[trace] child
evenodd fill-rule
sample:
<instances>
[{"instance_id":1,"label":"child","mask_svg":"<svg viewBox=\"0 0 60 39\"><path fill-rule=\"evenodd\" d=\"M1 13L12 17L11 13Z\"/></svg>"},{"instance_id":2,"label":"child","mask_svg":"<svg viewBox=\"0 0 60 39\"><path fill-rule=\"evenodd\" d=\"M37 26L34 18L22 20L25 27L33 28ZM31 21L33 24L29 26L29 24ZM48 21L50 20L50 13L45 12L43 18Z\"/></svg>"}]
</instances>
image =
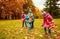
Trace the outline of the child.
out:
<instances>
[{"instance_id":1,"label":"child","mask_svg":"<svg viewBox=\"0 0 60 39\"><path fill-rule=\"evenodd\" d=\"M30 20L31 18L30 22L31 20L31 29L35 28L34 27L34 16L31 9L30 11L29 9Z\"/></svg>"},{"instance_id":2,"label":"child","mask_svg":"<svg viewBox=\"0 0 60 39\"><path fill-rule=\"evenodd\" d=\"M31 11L28 11L28 14L26 14L26 21L28 28L28 32L30 32L32 24L32 18Z\"/></svg>"},{"instance_id":3,"label":"child","mask_svg":"<svg viewBox=\"0 0 60 39\"><path fill-rule=\"evenodd\" d=\"M50 37L51 33L51 27L55 26L54 25L54 20L50 14L48 12L42 11L42 15L44 19L43 22L42 26L44 26L44 30L46 35L47 33L46 28L48 28L48 34ZM54 26L51 26L52 25Z\"/></svg>"},{"instance_id":4,"label":"child","mask_svg":"<svg viewBox=\"0 0 60 39\"><path fill-rule=\"evenodd\" d=\"M22 27L24 27L24 23L26 25L25 13L22 11L22 17L21 15L22 23Z\"/></svg>"}]
</instances>

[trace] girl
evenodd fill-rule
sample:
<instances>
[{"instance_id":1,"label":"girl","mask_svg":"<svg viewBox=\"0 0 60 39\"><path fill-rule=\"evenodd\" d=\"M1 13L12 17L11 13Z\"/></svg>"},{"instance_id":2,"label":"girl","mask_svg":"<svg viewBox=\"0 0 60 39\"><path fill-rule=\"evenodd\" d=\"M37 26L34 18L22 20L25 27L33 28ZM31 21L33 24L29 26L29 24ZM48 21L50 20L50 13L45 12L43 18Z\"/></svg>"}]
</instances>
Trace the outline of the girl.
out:
<instances>
[{"instance_id":1,"label":"girl","mask_svg":"<svg viewBox=\"0 0 60 39\"><path fill-rule=\"evenodd\" d=\"M46 35L47 33L46 27L47 29L48 27L48 35L51 35L51 28L54 27L54 20L50 14L48 12L42 11L42 15L44 19L43 22L42 26L44 26L44 30Z\"/></svg>"},{"instance_id":2,"label":"girl","mask_svg":"<svg viewBox=\"0 0 60 39\"><path fill-rule=\"evenodd\" d=\"M21 15L22 23L22 27L24 27L24 23L26 25L25 13L22 11L22 17Z\"/></svg>"}]
</instances>

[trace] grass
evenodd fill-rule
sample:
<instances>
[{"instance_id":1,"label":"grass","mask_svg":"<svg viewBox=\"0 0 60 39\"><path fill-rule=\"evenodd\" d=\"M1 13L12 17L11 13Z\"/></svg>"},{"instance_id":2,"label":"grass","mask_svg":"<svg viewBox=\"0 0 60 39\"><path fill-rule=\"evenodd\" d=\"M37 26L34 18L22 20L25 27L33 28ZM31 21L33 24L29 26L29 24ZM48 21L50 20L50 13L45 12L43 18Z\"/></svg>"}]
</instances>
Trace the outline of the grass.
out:
<instances>
[{"instance_id":1,"label":"grass","mask_svg":"<svg viewBox=\"0 0 60 39\"><path fill-rule=\"evenodd\" d=\"M22 27L21 23L22 25L21 20L0 20L0 39L50 39L48 38L47 38L43 35L44 31L42 26L41 25L43 20L41 19L35 19L34 26L34 30L33 28L29 34L28 36L27 33L27 27L26 29L25 25L23 29ZM60 38L60 21L59 23L60 19L55 19L55 24L59 27L57 29L53 28L55 29L52 29L52 36L51 39L55 39L56 37L56 39L59 38ZM54 30L58 30L55 32L53 32Z\"/></svg>"}]
</instances>

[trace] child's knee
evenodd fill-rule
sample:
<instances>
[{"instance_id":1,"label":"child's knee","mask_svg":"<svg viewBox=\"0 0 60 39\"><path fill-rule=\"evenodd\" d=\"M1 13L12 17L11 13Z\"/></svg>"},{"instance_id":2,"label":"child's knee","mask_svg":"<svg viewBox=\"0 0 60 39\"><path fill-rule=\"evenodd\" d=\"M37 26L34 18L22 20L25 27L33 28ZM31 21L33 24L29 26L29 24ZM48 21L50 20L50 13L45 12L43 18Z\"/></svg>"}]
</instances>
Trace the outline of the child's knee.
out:
<instances>
[{"instance_id":1,"label":"child's knee","mask_svg":"<svg viewBox=\"0 0 60 39\"><path fill-rule=\"evenodd\" d=\"M28 27L28 32L30 32L31 28L32 27Z\"/></svg>"}]
</instances>

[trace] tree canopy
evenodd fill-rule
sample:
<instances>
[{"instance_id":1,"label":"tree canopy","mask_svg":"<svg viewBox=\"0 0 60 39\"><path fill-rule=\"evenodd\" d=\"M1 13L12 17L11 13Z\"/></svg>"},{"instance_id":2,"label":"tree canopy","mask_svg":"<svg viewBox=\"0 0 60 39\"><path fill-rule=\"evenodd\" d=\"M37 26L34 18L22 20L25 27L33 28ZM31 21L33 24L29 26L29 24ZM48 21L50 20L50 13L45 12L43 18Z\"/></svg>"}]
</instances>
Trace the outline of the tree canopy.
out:
<instances>
[{"instance_id":1,"label":"tree canopy","mask_svg":"<svg viewBox=\"0 0 60 39\"><path fill-rule=\"evenodd\" d=\"M58 18L60 17L60 11L59 13L60 9L59 5L60 7L59 3L58 5L59 0L46 0L45 7L47 8L44 8L44 10L49 12L53 17Z\"/></svg>"}]
</instances>

